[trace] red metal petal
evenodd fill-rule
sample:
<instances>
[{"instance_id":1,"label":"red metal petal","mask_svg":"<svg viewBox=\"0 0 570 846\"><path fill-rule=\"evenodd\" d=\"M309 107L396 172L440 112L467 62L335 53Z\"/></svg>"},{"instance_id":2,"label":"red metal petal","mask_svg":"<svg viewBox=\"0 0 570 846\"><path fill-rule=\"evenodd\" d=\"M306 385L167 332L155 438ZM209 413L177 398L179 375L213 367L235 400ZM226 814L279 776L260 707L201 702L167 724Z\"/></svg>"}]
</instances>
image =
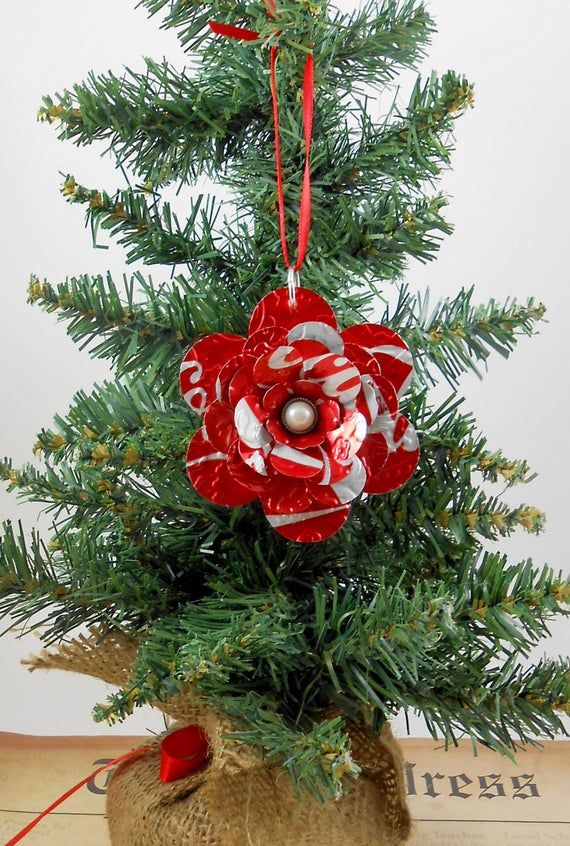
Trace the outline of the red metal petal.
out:
<instances>
[{"instance_id":1,"label":"red metal petal","mask_svg":"<svg viewBox=\"0 0 570 846\"><path fill-rule=\"evenodd\" d=\"M304 378L317 382L321 387L325 396L336 399L344 405L354 401L361 389L360 374L357 368L344 357L336 354L331 353L304 362L303 373Z\"/></svg>"},{"instance_id":2,"label":"red metal petal","mask_svg":"<svg viewBox=\"0 0 570 846\"><path fill-rule=\"evenodd\" d=\"M237 434L234 423L234 411L226 404L215 400L206 410L204 417L204 427L206 431L207 440L218 450L227 453Z\"/></svg>"},{"instance_id":3,"label":"red metal petal","mask_svg":"<svg viewBox=\"0 0 570 846\"><path fill-rule=\"evenodd\" d=\"M253 367L254 359L246 354L241 354L230 359L220 370L216 380L216 396L219 401L229 402L229 386L236 373L244 367ZM230 402L231 405L235 405L235 403ZM253 383L253 378L250 379Z\"/></svg>"},{"instance_id":4,"label":"red metal petal","mask_svg":"<svg viewBox=\"0 0 570 846\"><path fill-rule=\"evenodd\" d=\"M261 393L258 389L253 376L253 363L249 361L242 367L241 367L234 373L229 382L227 391L229 404L234 408L242 397L249 395L257 395Z\"/></svg>"},{"instance_id":5,"label":"red metal petal","mask_svg":"<svg viewBox=\"0 0 570 846\"><path fill-rule=\"evenodd\" d=\"M382 370L382 374L393 384L400 397L410 385L413 372L413 364L410 351L404 340L395 332L387 327L375 324L360 324L344 330L342 334L344 341L365 347L376 357Z\"/></svg>"},{"instance_id":6,"label":"red metal petal","mask_svg":"<svg viewBox=\"0 0 570 846\"><path fill-rule=\"evenodd\" d=\"M183 397L191 408L199 413L203 413L208 405L217 398L216 393L216 379L220 371L227 361L240 354L245 343L245 339L236 335L221 333L207 336L196 342L187 352L182 362L180 372L180 386Z\"/></svg>"},{"instance_id":7,"label":"red metal petal","mask_svg":"<svg viewBox=\"0 0 570 846\"><path fill-rule=\"evenodd\" d=\"M374 377L381 376L381 369L379 363L372 353L364 347L351 343L345 343L344 356L355 365L362 375L370 375Z\"/></svg>"},{"instance_id":8,"label":"red metal petal","mask_svg":"<svg viewBox=\"0 0 570 846\"><path fill-rule=\"evenodd\" d=\"M282 423L278 414L274 414L266 421L266 427L269 432L277 443L294 447L298 449L305 449L319 445L324 442L325 434L318 430L315 430L306 434L296 434L289 431Z\"/></svg>"},{"instance_id":9,"label":"red metal petal","mask_svg":"<svg viewBox=\"0 0 570 846\"><path fill-rule=\"evenodd\" d=\"M234 479L227 466L227 454L217 450L204 436L203 430L199 430L194 436L189 445L186 458L188 476L193 486L200 495L217 505L230 506L236 506L248 503L257 498L257 494L249 490Z\"/></svg>"},{"instance_id":10,"label":"red metal petal","mask_svg":"<svg viewBox=\"0 0 570 846\"><path fill-rule=\"evenodd\" d=\"M300 511L307 510L313 507L315 503L309 492L307 482L303 480L276 474L270 481L265 492L261 497L264 511L274 514L294 514Z\"/></svg>"},{"instance_id":11,"label":"red metal petal","mask_svg":"<svg viewBox=\"0 0 570 846\"><path fill-rule=\"evenodd\" d=\"M245 343L244 352L250 354L256 359L278 347L286 344L287 330L283 326L268 326L249 335Z\"/></svg>"},{"instance_id":12,"label":"red metal petal","mask_svg":"<svg viewBox=\"0 0 570 846\"><path fill-rule=\"evenodd\" d=\"M341 417L340 407L337 401L331 399L327 399L317 403L318 417L317 431L324 433L334 430L339 426Z\"/></svg>"},{"instance_id":13,"label":"red metal petal","mask_svg":"<svg viewBox=\"0 0 570 846\"><path fill-rule=\"evenodd\" d=\"M413 474L419 461L419 444L416 432L407 419L401 415L395 420L388 415L384 415L382 430L376 434L368 435L359 454L367 470L368 480L365 487L365 492L373 494L384 494L394 490L405 484ZM381 450L386 452L387 458L385 462L381 463Z\"/></svg>"},{"instance_id":14,"label":"red metal petal","mask_svg":"<svg viewBox=\"0 0 570 846\"><path fill-rule=\"evenodd\" d=\"M277 444L273 448L269 458L270 463L276 471L284 475L296 478L310 478L320 473L323 467L323 462L319 448L311 448L303 450L281 444Z\"/></svg>"},{"instance_id":15,"label":"red metal petal","mask_svg":"<svg viewBox=\"0 0 570 846\"><path fill-rule=\"evenodd\" d=\"M370 493L369 486L374 486L379 478L388 458L388 448L387 443L383 435L377 434L368 434L358 454L365 468L367 476L367 480L365 486L365 490Z\"/></svg>"},{"instance_id":16,"label":"red metal petal","mask_svg":"<svg viewBox=\"0 0 570 846\"><path fill-rule=\"evenodd\" d=\"M336 329L337 325L335 316L329 304L318 294L308 289L302 288L297 288L294 306L290 301L288 288L281 288L270 293L262 299L255 309L250 319L249 330L250 335L263 328L274 326L281 326L289 330L299 323L310 321L320 321Z\"/></svg>"},{"instance_id":17,"label":"red metal petal","mask_svg":"<svg viewBox=\"0 0 570 846\"><path fill-rule=\"evenodd\" d=\"M292 383L292 388L294 396L308 399L315 403L317 403L326 398L323 393L321 386L317 382L313 382L307 379L299 379Z\"/></svg>"},{"instance_id":18,"label":"red metal petal","mask_svg":"<svg viewBox=\"0 0 570 846\"><path fill-rule=\"evenodd\" d=\"M286 382L296 378L299 374L303 362L303 358L299 351L290 346L281 346L262 356L256 361L253 370L254 379L257 385L267 387L277 383Z\"/></svg>"},{"instance_id":19,"label":"red metal petal","mask_svg":"<svg viewBox=\"0 0 570 846\"><path fill-rule=\"evenodd\" d=\"M331 506L350 503L363 492L367 479L366 469L360 459L356 456L349 463L343 476L327 484L315 484L312 479L309 483L309 489L313 496L322 504Z\"/></svg>"},{"instance_id":20,"label":"red metal petal","mask_svg":"<svg viewBox=\"0 0 570 846\"><path fill-rule=\"evenodd\" d=\"M378 413L381 415L387 413L394 418L398 415L399 403L396 390L391 382L382 376L376 377L375 381L378 391ZM373 421L371 431L376 431L374 422Z\"/></svg>"},{"instance_id":21,"label":"red metal petal","mask_svg":"<svg viewBox=\"0 0 570 846\"><path fill-rule=\"evenodd\" d=\"M282 384L276 384L267 390L262 401L263 408L269 413L275 412L280 413L283 406L293 395L293 388Z\"/></svg>"}]
</instances>

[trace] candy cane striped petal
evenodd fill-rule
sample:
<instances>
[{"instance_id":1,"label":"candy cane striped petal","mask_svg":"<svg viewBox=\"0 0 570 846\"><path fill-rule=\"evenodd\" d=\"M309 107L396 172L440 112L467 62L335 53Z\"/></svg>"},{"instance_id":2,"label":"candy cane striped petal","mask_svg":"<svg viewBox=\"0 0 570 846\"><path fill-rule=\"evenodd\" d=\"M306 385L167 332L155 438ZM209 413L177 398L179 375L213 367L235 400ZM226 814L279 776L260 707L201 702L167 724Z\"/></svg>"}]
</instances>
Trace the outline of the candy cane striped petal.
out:
<instances>
[{"instance_id":1,"label":"candy cane striped petal","mask_svg":"<svg viewBox=\"0 0 570 846\"><path fill-rule=\"evenodd\" d=\"M263 450L252 450L245 445L237 438L230 448L227 460L228 469L233 478L240 484L258 495L266 491L269 481L269 472L265 455Z\"/></svg>"},{"instance_id":2,"label":"candy cane striped petal","mask_svg":"<svg viewBox=\"0 0 570 846\"><path fill-rule=\"evenodd\" d=\"M239 400L235 408L234 415L234 422L239 436L246 445L254 449L263 447L270 443L271 439L264 425L267 415L262 409L255 396L249 395Z\"/></svg>"},{"instance_id":3,"label":"candy cane striped petal","mask_svg":"<svg viewBox=\"0 0 570 846\"><path fill-rule=\"evenodd\" d=\"M386 413L395 419L398 415L399 402L397 393L392 383L382 376L377 376L374 380L376 387L376 397L378 400L378 416L374 418L369 428L368 432L376 432L381 431L376 427L381 426L381 420Z\"/></svg>"},{"instance_id":4,"label":"candy cane striped petal","mask_svg":"<svg viewBox=\"0 0 570 846\"><path fill-rule=\"evenodd\" d=\"M290 300L288 288L281 288L272 292L263 298L255 309L250 319L249 330L250 335L259 330L271 326L280 326L289 330L299 323L307 321L317 321L325 323L336 329L337 325L336 319L331 307L322 297L313 291L300 287L296 289L295 303Z\"/></svg>"},{"instance_id":5,"label":"candy cane striped petal","mask_svg":"<svg viewBox=\"0 0 570 846\"><path fill-rule=\"evenodd\" d=\"M296 378L299 374L303 361L303 357L298 350L290 346L281 346L260 357L256 362L253 369L254 382L258 385L267 387L274 384L286 382Z\"/></svg>"},{"instance_id":6,"label":"candy cane striped petal","mask_svg":"<svg viewBox=\"0 0 570 846\"><path fill-rule=\"evenodd\" d=\"M366 375L361 377L362 388L356 400L356 408L362 415L369 426L377 417L379 408L378 397L378 390L372 376Z\"/></svg>"},{"instance_id":7,"label":"candy cane striped petal","mask_svg":"<svg viewBox=\"0 0 570 846\"><path fill-rule=\"evenodd\" d=\"M361 388L360 374L356 367L344 357L331 353L305 361L303 367L303 378L319 383L325 396L338 400L341 404L346 405L355 400Z\"/></svg>"},{"instance_id":8,"label":"candy cane striped petal","mask_svg":"<svg viewBox=\"0 0 570 846\"><path fill-rule=\"evenodd\" d=\"M318 448L311 448L302 450L283 444L275 444L269 457L269 460L274 469L287 476L291 476L297 478L310 478L315 476L321 472L323 468L323 462Z\"/></svg>"},{"instance_id":9,"label":"candy cane striped petal","mask_svg":"<svg viewBox=\"0 0 570 846\"><path fill-rule=\"evenodd\" d=\"M199 430L192 439L189 445L186 458L187 474L193 486L200 495L216 505L229 506L239 506L250 502L257 498L257 494L246 488L237 481L228 470L226 454L216 449L204 436L203 430Z\"/></svg>"},{"instance_id":10,"label":"candy cane striped petal","mask_svg":"<svg viewBox=\"0 0 570 846\"><path fill-rule=\"evenodd\" d=\"M353 460L350 473L342 480L331 485L332 488L340 504L348 504L361 494L365 487L367 480L367 474L366 469L361 460L357 456Z\"/></svg>"},{"instance_id":11,"label":"candy cane striped petal","mask_svg":"<svg viewBox=\"0 0 570 846\"><path fill-rule=\"evenodd\" d=\"M246 354L241 354L232 358L222 367L217 376L215 385L216 395L216 399L220 401L228 402L229 398L229 387L235 375L241 370L245 368L249 368L251 374L252 367L255 360ZM253 378L251 375L251 381L253 384ZM235 402L230 404L235 405Z\"/></svg>"},{"instance_id":12,"label":"candy cane striped petal","mask_svg":"<svg viewBox=\"0 0 570 846\"><path fill-rule=\"evenodd\" d=\"M301 543L313 543L320 542L334 535L345 523L350 513L350 506L342 505L304 511L293 514L273 514L267 511L264 504L265 515L268 521L275 531L289 540Z\"/></svg>"},{"instance_id":13,"label":"candy cane striped petal","mask_svg":"<svg viewBox=\"0 0 570 846\"><path fill-rule=\"evenodd\" d=\"M326 323L314 321L297 324L288 334L287 339L288 344L307 341L316 342L324 348L323 352L327 351L341 355L344 350L344 343L342 338L336 330Z\"/></svg>"},{"instance_id":14,"label":"candy cane striped petal","mask_svg":"<svg viewBox=\"0 0 570 846\"><path fill-rule=\"evenodd\" d=\"M182 362L180 372L180 386L183 397L190 407L195 411L203 413L209 404L216 399L216 379L220 371L227 361L240 354L245 343L245 339L236 335L220 333L208 336L197 341L187 352Z\"/></svg>"},{"instance_id":15,"label":"candy cane striped petal","mask_svg":"<svg viewBox=\"0 0 570 846\"><path fill-rule=\"evenodd\" d=\"M360 324L344 330L341 335L346 343L353 343L366 348L375 356L379 363L384 377L393 384L400 397L409 387L413 373L413 363L411 353L405 341L395 332L387 327L374 324Z\"/></svg>"}]
</instances>

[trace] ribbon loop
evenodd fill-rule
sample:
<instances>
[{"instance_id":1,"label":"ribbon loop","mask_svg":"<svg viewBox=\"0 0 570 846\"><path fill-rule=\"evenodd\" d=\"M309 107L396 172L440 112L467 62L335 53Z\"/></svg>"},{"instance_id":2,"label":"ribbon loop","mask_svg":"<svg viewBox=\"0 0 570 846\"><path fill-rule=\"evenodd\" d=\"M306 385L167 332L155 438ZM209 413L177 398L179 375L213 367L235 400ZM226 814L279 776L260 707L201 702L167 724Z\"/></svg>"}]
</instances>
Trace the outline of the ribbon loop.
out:
<instances>
[{"instance_id":1,"label":"ribbon loop","mask_svg":"<svg viewBox=\"0 0 570 846\"><path fill-rule=\"evenodd\" d=\"M303 79L303 133L305 149L305 159L302 182L299 211L297 255L294 265L291 261L288 247L280 132L280 114L277 81L277 67L278 47L273 45L270 49L270 82L272 99L278 211L281 246L285 265L288 270L293 269L298 272L304 263L308 247L311 221L311 182L310 163L313 128L314 102L314 61L312 51L308 54L305 64ZM259 34L251 30L222 23L210 22L210 27L214 33L228 37L251 41L259 39ZM269 4L268 13L272 18L276 17L274 0L268 0ZM292 297L290 288L290 298L294 303L294 293Z\"/></svg>"}]
</instances>

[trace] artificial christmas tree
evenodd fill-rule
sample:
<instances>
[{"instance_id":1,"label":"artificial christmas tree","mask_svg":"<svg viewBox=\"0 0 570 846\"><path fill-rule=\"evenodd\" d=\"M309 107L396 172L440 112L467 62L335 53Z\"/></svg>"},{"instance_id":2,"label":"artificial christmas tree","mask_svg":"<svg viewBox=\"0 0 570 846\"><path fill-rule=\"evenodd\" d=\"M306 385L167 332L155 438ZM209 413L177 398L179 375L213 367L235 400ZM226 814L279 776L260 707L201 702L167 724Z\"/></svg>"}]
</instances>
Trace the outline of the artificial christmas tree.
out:
<instances>
[{"instance_id":1,"label":"artificial christmas tree","mask_svg":"<svg viewBox=\"0 0 570 846\"><path fill-rule=\"evenodd\" d=\"M400 68L413 68L423 55L433 24L422 2L375 2L350 15L310 3L203 3L146 0L143 4L178 31L196 66L183 72L147 59L146 73L95 77L44 103L38 115L80 145L103 139L134 179L134 186L111 193L65 178L63 195L84 207L93 230L106 229L127 249L127 259L172 266L172 282L158 286L140 272L119 286L110 278L80 276L55 285L32 277L29 298L67 321L71 337L114 365L116 381L77 396L68 414L40 433L35 449L46 468L2 466L2 475L23 497L48 504L54 514L54 536L46 543L5 526L0 559L1 608L18 623L34 617L49 650L32 664L85 672L119 685L119 692L95 710L98 719L121 720L140 704L153 703L181 725L198 724L208 737L210 755L200 768L173 782L161 783L158 745L123 764L109 786L109 817L113 843L273 843L280 846L339 842L401 842L409 832L399 754L389 733L388 720L400 709L421 711L432 734L452 742L464 734L505 753L534 737L564 730L558 714L568 709L568 663L548 660L524 667L524 659L569 598L569 585L554 573L483 550L483 541L542 526L543 514L528 505L512 509L488 491L487 482L521 483L530 477L527 465L490 450L461 403L457 380L495 351L507 356L521 334L532 335L545 310L536 302L474 305L467 290L431 309L401 281L407 258L430 260L450 227L442 215L446 199L431 186L450 158L454 120L473 102L472 86L452 72L415 84L407 109L394 105L378 122L369 118L369 98L387 86ZM193 192L185 222L162 196L172 184L185 189L203 177L214 178L232 192L225 202ZM449 399L434 408L427 392L441 375L450 383ZM291 260L287 245L299 231L298 251ZM368 312L382 301L386 307L378 320Z\"/></svg>"}]
</instances>

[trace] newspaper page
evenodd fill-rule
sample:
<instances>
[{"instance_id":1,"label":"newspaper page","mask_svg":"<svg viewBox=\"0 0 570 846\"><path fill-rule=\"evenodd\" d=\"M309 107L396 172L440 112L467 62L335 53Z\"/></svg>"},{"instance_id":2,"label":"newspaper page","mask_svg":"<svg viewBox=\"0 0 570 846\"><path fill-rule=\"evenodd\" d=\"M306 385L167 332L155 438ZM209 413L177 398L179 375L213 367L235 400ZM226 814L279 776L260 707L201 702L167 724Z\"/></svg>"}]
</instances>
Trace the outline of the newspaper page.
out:
<instances>
[{"instance_id":1,"label":"newspaper page","mask_svg":"<svg viewBox=\"0 0 570 846\"><path fill-rule=\"evenodd\" d=\"M406 785L415 825L413 844L493 846L506 843L513 846L570 844L570 802L568 795L570 784L570 742L550 742L518 753L516 763L482 748L474 758L471 743L461 743L459 747L446 751L431 740L404 739L403 743ZM123 737L33 737L0 733L0 845L5 843L54 800L101 765L142 744L143 738ZM106 785L110 775L109 771L101 773L39 824L25 839L26 846L109 846L104 814Z\"/></svg>"}]
</instances>

